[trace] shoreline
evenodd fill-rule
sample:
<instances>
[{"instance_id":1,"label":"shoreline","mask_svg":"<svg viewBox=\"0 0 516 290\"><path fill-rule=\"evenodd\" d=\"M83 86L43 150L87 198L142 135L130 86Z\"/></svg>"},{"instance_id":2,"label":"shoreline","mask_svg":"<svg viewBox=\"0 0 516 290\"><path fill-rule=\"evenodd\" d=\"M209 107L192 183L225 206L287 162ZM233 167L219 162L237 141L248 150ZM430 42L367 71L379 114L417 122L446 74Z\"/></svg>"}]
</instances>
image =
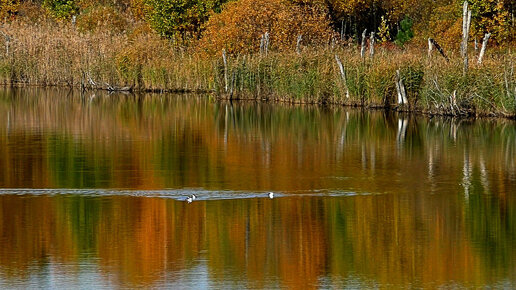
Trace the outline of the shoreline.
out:
<instances>
[{"instance_id":1,"label":"shoreline","mask_svg":"<svg viewBox=\"0 0 516 290\"><path fill-rule=\"evenodd\" d=\"M367 105L338 103L330 103L310 102L299 100L292 100L276 98L230 98L222 96L217 96L215 91L160 90L156 89L150 90L110 91L105 89L97 88L82 89L77 87L62 86L56 85L51 86L47 85L27 84L10 84L0 83L0 88L21 89L33 88L46 90L51 89L74 91L83 93L90 92L102 92L108 95L113 95L136 96L144 94L154 94L158 95L165 94L194 95L201 95L205 94L220 102L230 102L248 103L277 104L287 106L316 106L324 108L348 108L367 111L379 111L403 114L415 116L423 116L429 118L439 117L466 120L486 120L490 119L507 120L513 121L516 120L516 113L511 115L507 115L492 113L470 114L457 115L447 114L440 112L431 112L418 109L407 110L396 106L387 106L371 104Z\"/></svg>"},{"instance_id":2,"label":"shoreline","mask_svg":"<svg viewBox=\"0 0 516 290\"><path fill-rule=\"evenodd\" d=\"M374 55L362 55L360 45L322 45L311 47L304 47L298 51L227 55L222 52L217 55L206 55L190 47L178 47L154 34L142 34L130 37L125 34L114 35L102 32L83 33L69 26L58 27L18 23L9 25L11 42L7 54L0 48L0 82L5 86L19 86L66 87L70 88L163 93L209 93L220 99L248 99L264 101L271 100L289 103L330 104L369 108L376 107L433 115L466 116L495 116L505 118L516 118L516 51L500 48L489 48L481 64L477 59L477 53L471 49L469 66L465 71L463 60L453 49L448 50L446 59L435 50L429 52L423 48L413 47L404 49L387 46L376 46Z\"/></svg>"}]
</instances>

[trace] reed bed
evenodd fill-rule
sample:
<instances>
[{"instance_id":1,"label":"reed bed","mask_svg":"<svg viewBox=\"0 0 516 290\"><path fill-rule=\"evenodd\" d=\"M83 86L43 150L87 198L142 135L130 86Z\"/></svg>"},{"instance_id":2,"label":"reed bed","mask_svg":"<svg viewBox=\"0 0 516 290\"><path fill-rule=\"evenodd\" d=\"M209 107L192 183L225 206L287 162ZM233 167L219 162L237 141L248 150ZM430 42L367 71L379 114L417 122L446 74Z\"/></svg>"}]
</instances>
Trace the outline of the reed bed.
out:
<instances>
[{"instance_id":1,"label":"reed bed","mask_svg":"<svg viewBox=\"0 0 516 290\"><path fill-rule=\"evenodd\" d=\"M0 37L0 81L6 85L63 86L102 89L129 87L133 90L146 91L192 91L213 92L218 98L265 100L299 103L337 104L368 107L382 107L405 111L418 111L433 114L456 115L492 115L510 117L516 116L516 75L514 71L516 54L510 51L492 50L487 53L482 65L476 64L474 52L471 48L469 70L464 75L462 58L452 52L448 62L436 52L428 57L426 49L402 49L390 47L377 47L375 55L360 57L360 47L352 45L343 46L305 47L299 52L271 52L267 54L228 55L225 64L221 55L207 56L193 47L180 47L148 31L135 29L122 33L110 33L106 31L82 32L74 27L57 23L41 24L14 23L4 25L3 29L10 38ZM407 103L400 104L397 98L396 75L398 69L406 91ZM344 77L336 60L336 55L342 63Z\"/></svg>"},{"instance_id":2,"label":"reed bed","mask_svg":"<svg viewBox=\"0 0 516 290\"><path fill-rule=\"evenodd\" d=\"M0 72L0 81L7 85L19 84L43 86L59 86L104 88L117 86L129 86L136 90L188 90L209 89L214 86L211 81L213 66L210 60L194 56L185 49L178 49L168 42L151 33L135 31L121 34L99 31L92 33L80 31L72 26L52 23L42 25L21 23L4 24L3 30L7 32L10 39L9 44L0 37Z\"/></svg>"},{"instance_id":3,"label":"reed bed","mask_svg":"<svg viewBox=\"0 0 516 290\"><path fill-rule=\"evenodd\" d=\"M383 107L406 111L420 111L432 114L457 115L497 115L511 117L516 113L516 76L514 72L515 55L510 53L492 54L490 58L479 65L475 63L470 64L467 74L463 76L463 62L459 57L452 57L449 62L437 54L429 58L424 50L388 50L380 48L379 53L372 57L361 58L357 47L353 48L322 49L304 53L300 55L280 53L263 57L259 56L235 57L228 61L228 76L229 89L226 91L223 85L225 81L222 77L223 73L219 72L216 81L218 92L227 98L240 99L269 99L297 103L323 103L370 107ZM396 77L398 69L406 90L408 103L399 104L397 100ZM342 61L346 78L341 77L335 55ZM218 65L219 71L223 69L221 60Z\"/></svg>"}]
</instances>

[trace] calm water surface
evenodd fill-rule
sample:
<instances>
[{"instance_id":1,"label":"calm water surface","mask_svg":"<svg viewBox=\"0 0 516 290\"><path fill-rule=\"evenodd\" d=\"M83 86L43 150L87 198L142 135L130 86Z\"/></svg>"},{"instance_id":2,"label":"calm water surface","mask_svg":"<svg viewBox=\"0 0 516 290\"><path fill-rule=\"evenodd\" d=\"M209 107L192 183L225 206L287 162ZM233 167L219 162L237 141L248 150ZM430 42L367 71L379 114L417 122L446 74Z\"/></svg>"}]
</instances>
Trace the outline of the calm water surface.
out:
<instances>
[{"instance_id":1,"label":"calm water surface","mask_svg":"<svg viewBox=\"0 0 516 290\"><path fill-rule=\"evenodd\" d=\"M176 288L384 288L487 287L510 288L516 286L516 128L515 122L504 120L461 121L449 119L410 117L390 113L319 107L217 102L203 96L79 94L65 91L28 89L12 90L1 89L0 97L0 287L17 288L171 287ZM199 197L191 205L184 201L193 192ZM277 193L274 199L266 198L269 191Z\"/></svg>"}]
</instances>

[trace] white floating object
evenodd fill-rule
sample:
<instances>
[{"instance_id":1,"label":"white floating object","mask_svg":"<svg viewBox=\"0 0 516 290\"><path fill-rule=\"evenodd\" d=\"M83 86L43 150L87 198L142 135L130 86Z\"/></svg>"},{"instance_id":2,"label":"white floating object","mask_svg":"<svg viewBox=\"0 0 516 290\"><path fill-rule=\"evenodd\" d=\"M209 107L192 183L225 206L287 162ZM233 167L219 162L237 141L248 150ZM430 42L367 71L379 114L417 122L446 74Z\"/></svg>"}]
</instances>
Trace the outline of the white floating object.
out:
<instances>
[{"instance_id":1,"label":"white floating object","mask_svg":"<svg viewBox=\"0 0 516 290\"><path fill-rule=\"evenodd\" d=\"M196 195L194 194L192 194L191 199L194 200L196 199Z\"/></svg>"},{"instance_id":2,"label":"white floating object","mask_svg":"<svg viewBox=\"0 0 516 290\"><path fill-rule=\"evenodd\" d=\"M275 198L274 197L274 193L273 192L269 192L268 197L271 199Z\"/></svg>"},{"instance_id":3,"label":"white floating object","mask_svg":"<svg viewBox=\"0 0 516 290\"><path fill-rule=\"evenodd\" d=\"M185 200L189 203L191 203L193 200L193 198L191 197L189 197Z\"/></svg>"}]
</instances>

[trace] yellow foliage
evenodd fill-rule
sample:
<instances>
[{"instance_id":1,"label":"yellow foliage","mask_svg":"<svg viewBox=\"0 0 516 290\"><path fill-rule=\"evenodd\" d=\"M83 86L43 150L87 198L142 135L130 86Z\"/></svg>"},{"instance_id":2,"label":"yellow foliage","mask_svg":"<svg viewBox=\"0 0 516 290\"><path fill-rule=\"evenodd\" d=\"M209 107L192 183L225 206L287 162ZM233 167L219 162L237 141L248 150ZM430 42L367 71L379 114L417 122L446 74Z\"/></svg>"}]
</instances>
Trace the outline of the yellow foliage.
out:
<instances>
[{"instance_id":1,"label":"yellow foliage","mask_svg":"<svg viewBox=\"0 0 516 290\"><path fill-rule=\"evenodd\" d=\"M387 20L383 15L381 18L381 23L379 27L378 28L378 34L379 42L382 43L386 42L390 40L390 36L389 25L387 24Z\"/></svg>"},{"instance_id":2,"label":"yellow foliage","mask_svg":"<svg viewBox=\"0 0 516 290\"><path fill-rule=\"evenodd\" d=\"M436 8L430 19L429 36L433 38L447 51L451 49L457 49L459 46L461 41L462 27L462 19L457 17L457 8L458 6L452 3L452 4L441 6Z\"/></svg>"},{"instance_id":3,"label":"yellow foliage","mask_svg":"<svg viewBox=\"0 0 516 290\"><path fill-rule=\"evenodd\" d=\"M143 0L130 0L130 5L131 11L133 15L136 19L144 19L145 15L145 8L146 10L145 3L147 1Z\"/></svg>"},{"instance_id":4,"label":"yellow foliage","mask_svg":"<svg viewBox=\"0 0 516 290\"><path fill-rule=\"evenodd\" d=\"M280 51L291 50L295 48L298 35L302 35L302 44L319 44L327 42L332 32L329 25L329 20L326 12L320 5L298 5L282 0L241 0L227 3L221 13L213 15L208 22L206 29L200 42L200 49L209 54L218 54L223 48L229 53L243 53L258 52L260 45L260 37L267 31L270 35L270 49Z\"/></svg>"},{"instance_id":5,"label":"yellow foliage","mask_svg":"<svg viewBox=\"0 0 516 290\"><path fill-rule=\"evenodd\" d=\"M12 17L18 13L18 10L20 5L20 1L18 0L0 0L0 20L4 20L3 19Z\"/></svg>"},{"instance_id":6,"label":"yellow foliage","mask_svg":"<svg viewBox=\"0 0 516 290\"><path fill-rule=\"evenodd\" d=\"M481 38L485 33L490 32L492 35L491 39L499 43L500 43L510 38L511 28L509 11L504 6L504 0L484 0L480 1L478 0L472 2L471 9L473 11L472 28L472 33Z\"/></svg>"},{"instance_id":7,"label":"yellow foliage","mask_svg":"<svg viewBox=\"0 0 516 290\"><path fill-rule=\"evenodd\" d=\"M340 11L347 14L356 14L368 9L369 9L372 4L373 1L363 0L333 0L329 2L331 2L335 10Z\"/></svg>"}]
</instances>

